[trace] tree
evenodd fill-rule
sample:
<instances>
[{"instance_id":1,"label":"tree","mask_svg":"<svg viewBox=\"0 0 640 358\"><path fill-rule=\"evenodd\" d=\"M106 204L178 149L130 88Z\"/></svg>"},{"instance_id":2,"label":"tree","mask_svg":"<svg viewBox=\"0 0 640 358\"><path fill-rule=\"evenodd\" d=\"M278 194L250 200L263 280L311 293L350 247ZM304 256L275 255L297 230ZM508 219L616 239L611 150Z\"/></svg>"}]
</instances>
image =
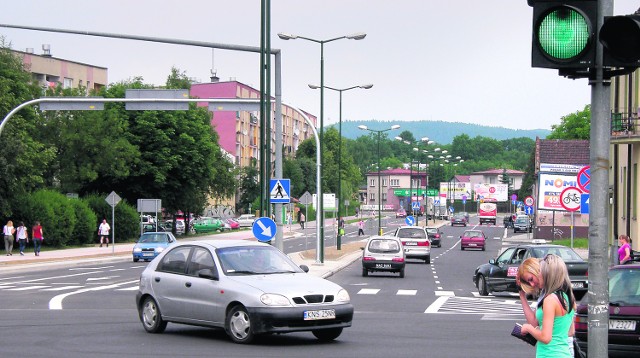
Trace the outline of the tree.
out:
<instances>
[{"instance_id":1,"label":"tree","mask_svg":"<svg viewBox=\"0 0 640 358\"><path fill-rule=\"evenodd\" d=\"M591 116L590 105L585 105L583 110L565 116L561 118L561 123L558 125L552 125L552 132L546 139L563 139L567 140L572 139L583 139L590 140L590 124Z\"/></svg>"},{"instance_id":2,"label":"tree","mask_svg":"<svg viewBox=\"0 0 640 358\"><path fill-rule=\"evenodd\" d=\"M249 207L260 195L260 186L258 180L258 169L254 166L245 166L240 169L239 178L239 193L240 195L236 205L236 211L242 213L249 212ZM254 208L258 208L255 205Z\"/></svg>"},{"instance_id":3,"label":"tree","mask_svg":"<svg viewBox=\"0 0 640 358\"><path fill-rule=\"evenodd\" d=\"M45 185L44 172L55 156L55 149L36 140L38 134L45 124L37 114L35 107L29 106L16 113L5 126L0 138L0 178L0 218L12 216L12 209L24 195L35 189L41 188ZM40 96L41 90L37 85L31 81L31 76L23 67L22 59L13 53L3 37L0 37L0 117L4 118L8 113L19 105Z\"/></svg>"}]
</instances>

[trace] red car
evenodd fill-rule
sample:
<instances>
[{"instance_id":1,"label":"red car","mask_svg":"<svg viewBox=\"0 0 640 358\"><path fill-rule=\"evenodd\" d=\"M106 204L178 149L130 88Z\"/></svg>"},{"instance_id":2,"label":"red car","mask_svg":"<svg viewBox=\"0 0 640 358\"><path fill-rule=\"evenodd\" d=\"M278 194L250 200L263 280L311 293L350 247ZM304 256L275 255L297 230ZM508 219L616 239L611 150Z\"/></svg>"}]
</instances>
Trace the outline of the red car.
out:
<instances>
[{"instance_id":1,"label":"red car","mask_svg":"<svg viewBox=\"0 0 640 358\"><path fill-rule=\"evenodd\" d=\"M478 230L466 230L460 237L461 250L465 250L465 248L469 249L469 248L485 250L486 237L482 231Z\"/></svg>"},{"instance_id":2,"label":"red car","mask_svg":"<svg viewBox=\"0 0 640 358\"><path fill-rule=\"evenodd\" d=\"M609 317L608 340L608 353L610 357L618 356L623 357L640 357L640 263L635 262L631 264L613 266L609 271ZM587 353L588 325L588 309L587 302L582 302L577 306L575 321L575 335L581 348Z\"/></svg>"},{"instance_id":3,"label":"red car","mask_svg":"<svg viewBox=\"0 0 640 358\"><path fill-rule=\"evenodd\" d=\"M240 228L240 224L238 221L229 218L224 220L225 224L230 225L228 226L232 229L238 229Z\"/></svg>"}]
</instances>

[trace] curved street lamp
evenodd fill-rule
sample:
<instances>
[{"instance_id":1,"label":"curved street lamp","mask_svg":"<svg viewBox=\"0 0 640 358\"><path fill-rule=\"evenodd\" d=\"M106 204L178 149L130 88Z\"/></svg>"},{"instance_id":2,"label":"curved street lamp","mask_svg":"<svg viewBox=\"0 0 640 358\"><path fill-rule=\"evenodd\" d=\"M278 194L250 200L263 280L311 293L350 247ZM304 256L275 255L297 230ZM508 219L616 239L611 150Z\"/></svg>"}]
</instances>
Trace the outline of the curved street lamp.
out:
<instances>
[{"instance_id":1,"label":"curved street lamp","mask_svg":"<svg viewBox=\"0 0 640 358\"><path fill-rule=\"evenodd\" d=\"M310 84L307 85L312 89L320 89L324 88L339 92L339 130L338 163L338 196L337 194L338 202L338 218L341 218L342 216L340 209L342 201L341 190L341 166L342 132L342 93L349 90L356 89L369 89L373 87L373 84L367 84L349 87L340 89L327 86L321 86ZM341 241L340 228L338 228L337 243L337 249L341 251Z\"/></svg>"},{"instance_id":2,"label":"curved street lamp","mask_svg":"<svg viewBox=\"0 0 640 358\"><path fill-rule=\"evenodd\" d=\"M321 70L320 79L320 117L319 134L320 146L317 150L321 153L320 158L321 164L320 169L321 173L320 177L322 177L323 165L323 157L322 155L324 143L323 137L324 129L324 113L323 109L324 93L324 44L330 42L342 39L362 40L366 37L366 33L357 33L333 38L325 40L319 40L307 37L285 33L278 33L278 37L283 40L287 40L302 39L320 44L321 50L320 66ZM321 241L324 243L324 223L323 193L317 193L320 199L318 206L318 212L316 220L320 228ZM324 244L320 247L320 260L322 264L324 261Z\"/></svg>"},{"instance_id":3,"label":"curved street lamp","mask_svg":"<svg viewBox=\"0 0 640 358\"><path fill-rule=\"evenodd\" d=\"M381 134L388 131L393 130L400 128L400 125L392 125L390 128L382 130L376 130L370 129L365 125L359 125L358 128L359 129L375 133L377 133L377 153L378 175L378 200L377 198L378 206L378 217L379 235L383 235L382 227L381 222L381 209L382 205L381 186L382 186L381 181L380 153L380 144Z\"/></svg>"}]
</instances>

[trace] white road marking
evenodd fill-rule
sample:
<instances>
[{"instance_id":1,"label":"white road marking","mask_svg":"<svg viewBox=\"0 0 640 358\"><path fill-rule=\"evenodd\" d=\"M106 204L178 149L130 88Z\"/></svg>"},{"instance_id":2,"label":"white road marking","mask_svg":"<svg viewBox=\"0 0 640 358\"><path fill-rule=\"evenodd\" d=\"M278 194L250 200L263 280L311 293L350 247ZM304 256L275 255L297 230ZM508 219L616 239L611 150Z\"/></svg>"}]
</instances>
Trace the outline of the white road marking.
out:
<instances>
[{"instance_id":1,"label":"white road marking","mask_svg":"<svg viewBox=\"0 0 640 358\"><path fill-rule=\"evenodd\" d=\"M62 310L62 303L63 299L69 296L77 294L86 292L97 291L115 288L125 285L127 285L139 282L139 280L130 281L116 284L89 288L86 288L71 292L55 296L49 301L49 310Z\"/></svg>"},{"instance_id":2,"label":"white road marking","mask_svg":"<svg viewBox=\"0 0 640 358\"><path fill-rule=\"evenodd\" d=\"M107 280L115 278L117 278L120 276L106 276L104 277L99 277L91 278L87 278L87 281L94 281L103 280Z\"/></svg>"},{"instance_id":3,"label":"white road marking","mask_svg":"<svg viewBox=\"0 0 640 358\"><path fill-rule=\"evenodd\" d=\"M435 295L438 296L455 296L455 293L452 291L435 291Z\"/></svg>"},{"instance_id":4,"label":"white road marking","mask_svg":"<svg viewBox=\"0 0 640 358\"><path fill-rule=\"evenodd\" d=\"M109 266L100 267L96 267L90 268L91 267L73 268L68 269L71 271L91 270L100 270L105 269L112 268L115 266L111 265Z\"/></svg>"},{"instance_id":5,"label":"white road marking","mask_svg":"<svg viewBox=\"0 0 640 358\"><path fill-rule=\"evenodd\" d=\"M41 290L43 291L58 291L75 289L83 287L84 286L71 285L73 286L68 286L54 287Z\"/></svg>"},{"instance_id":6,"label":"white road marking","mask_svg":"<svg viewBox=\"0 0 640 358\"><path fill-rule=\"evenodd\" d=\"M7 289L7 291L23 291L47 288L51 286L47 286L35 285L37 286L33 286L19 287L15 288Z\"/></svg>"},{"instance_id":7,"label":"white road marking","mask_svg":"<svg viewBox=\"0 0 640 358\"><path fill-rule=\"evenodd\" d=\"M115 291L135 291L139 289L139 286L133 286L131 287L118 289Z\"/></svg>"},{"instance_id":8,"label":"white road marking","mask_svg":"<svg viewBox=\"0 0 640 358\"><path fill-rule=\"evenodd\" d=\"M369 295L373 295L377 294L380 290L381 289L362 289L356 294Z\"/></svg>"},{"instance_id":9,"label":"white road marking","mask_svg":"<svg viewBox=\"0 0 640 358\"><path fill-rule=\"evenodd\" d=\"M417 290L398 290L396 294L397 295L415 295L417 294Z\"/></svg>"}]
</instances>

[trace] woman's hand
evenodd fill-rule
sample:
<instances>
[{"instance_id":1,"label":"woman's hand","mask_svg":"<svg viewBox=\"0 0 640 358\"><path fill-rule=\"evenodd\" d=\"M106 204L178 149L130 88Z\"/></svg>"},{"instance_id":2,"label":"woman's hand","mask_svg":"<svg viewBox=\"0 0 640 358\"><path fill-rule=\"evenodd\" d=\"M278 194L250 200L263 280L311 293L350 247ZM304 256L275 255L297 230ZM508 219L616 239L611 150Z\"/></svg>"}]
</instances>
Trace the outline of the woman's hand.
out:
<instances>
[{"instance_id":1,"label":"woman's hand","mask_svg":"<svg viewBox=\"0 0 640 358\"><path fill-rule=\"evenodd\" d=\"M531 332L535 329L531 324L527 323L526 323L522 325L521 332L522 335L531 334Z\"/></svg>"}]
</instances>

